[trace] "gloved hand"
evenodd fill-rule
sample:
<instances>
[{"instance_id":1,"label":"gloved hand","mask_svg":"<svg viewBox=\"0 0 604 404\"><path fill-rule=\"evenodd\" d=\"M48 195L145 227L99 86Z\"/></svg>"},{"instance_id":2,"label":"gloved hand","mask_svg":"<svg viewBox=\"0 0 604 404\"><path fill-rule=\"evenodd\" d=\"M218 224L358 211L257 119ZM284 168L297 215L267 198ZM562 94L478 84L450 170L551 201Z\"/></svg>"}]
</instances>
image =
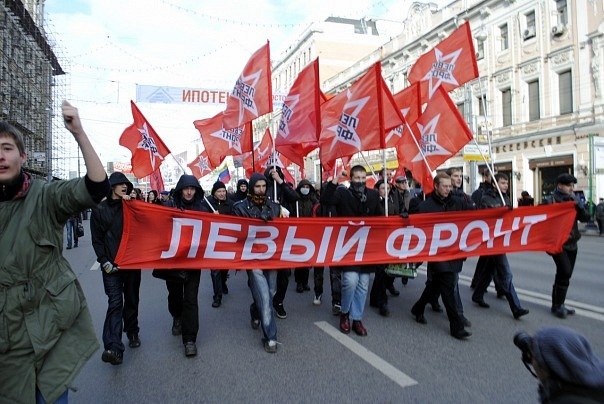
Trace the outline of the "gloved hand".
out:
<instances>
[{"instance_id":1,"label":"gloved hand","mask_svg":"<svg viewBox=\"0 0 604 404\"><path fill-rule=\"evenodd\" d=\"M109 262L105 262L102 266L103 271L107 274L112 274L118 271L118 267Z\"/></svg>"}]
</instances>

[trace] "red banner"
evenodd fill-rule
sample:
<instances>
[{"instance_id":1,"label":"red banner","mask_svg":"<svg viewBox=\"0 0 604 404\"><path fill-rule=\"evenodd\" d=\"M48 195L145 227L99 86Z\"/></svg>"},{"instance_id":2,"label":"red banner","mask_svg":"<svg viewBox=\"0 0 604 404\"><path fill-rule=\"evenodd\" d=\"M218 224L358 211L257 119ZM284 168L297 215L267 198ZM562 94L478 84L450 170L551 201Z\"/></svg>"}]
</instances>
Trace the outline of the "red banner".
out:
<instances>
[{"instance_id":1,"label":"red banner","mask_svg":"<svg viewBox=\"0 0 604 404\"><path fill-rule=\"evenodd\" d=\"M429 214L417 214L405 219L399 217L345 218L304 218L276 219L266 223L261 220L180 210L134 201L124 202L124 223L122 241L115 261L122 268L254 269L267 269L308 266L374 264L407 261L441 261L471 256L533 251L559 252L571 229L575 216L574 204L570 203L524 207L512 210L506 208ZM149 224L153 224L153 232L149 231ZM551 230L555 222L556 231Z\"/></svg>"}]
</instances>

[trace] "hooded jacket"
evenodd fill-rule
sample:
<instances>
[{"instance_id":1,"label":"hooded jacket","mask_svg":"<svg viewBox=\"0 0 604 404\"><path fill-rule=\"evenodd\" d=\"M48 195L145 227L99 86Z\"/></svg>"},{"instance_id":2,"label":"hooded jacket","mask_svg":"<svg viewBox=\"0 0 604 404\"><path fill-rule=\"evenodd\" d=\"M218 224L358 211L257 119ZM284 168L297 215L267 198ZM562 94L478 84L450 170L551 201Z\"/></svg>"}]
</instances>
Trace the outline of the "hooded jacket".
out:
<instances>
[{"instance_id":1,"label":"hooded jacket","mask_svg":"<svg viewBox=\"0 0 604 404\"><path fill-rule=\"evenodd\" d=\"M263 174L257 173L253 173L249 180L248 195L245 199L238 201L233 205L233 213L237 216L255 218L275 218L280 217L280 213L281 209L280 205L267 198L265 199L263 204L259 205L252 201L253 190L256 183L261 180L268 182Z\"/></svg>"},{"instance_id":2,"label":"hooded jacket","mask_svg":"<svg viewBox=\"0 0 604 404\"><path fill-rule=\"evenodd\" d=\"M275 167L271 166L265 170L264 175L267 181L267 187L266 196L270 199L286 207L294 206L295 202L299 199L299 195L285 180L281 167L276 167L279 176L284 182L278 185L269 172ZM277 188L276 196L278 197L275 200L275 184ZM251 189L251 177L249 189Z\"/></svg>"},{"instance_id":3,"label":"hooded jacket","mask_svg":"<svg viewBox=\"0 0 604 404\"><path fill-rule=\"evenodd\" d=\"M303 179L299 183L296 189L299 199L292 204L289 209L291 217L313 217L313 209L315 205L319 203L318 199L317 199L315 190L310 181ZM306 196L301 193L302 186L310 186L310 191Z\"/></svg>"},{"instance_id":4,"label":"hooded jacket","mask_svg":"<svg viewBox=\"0 0 604 404\"><path fill-rule=\"evenodd\" d=\"M126 196L133 190L133 185L122 172L114 172L109 177L109 181L111 188L106 199L101 202L92 212L90 224L92 243L93 248L97 257L97 261L102 265L106 262L111 262L113 265L120 244L123 230L123 212L122 199L112 199L113 187L120 184L127 184Z\"/></svg>"},{"instance_id":5,"label":"hooded jacket","mask_svg":"<svg viewBox=\"0 0 604 404\"><path fill-rule=\"evenodd\" d=\"M175 207L180 209L202 211L204 210L202 206L204 192L197 179L195 176L185 174L180 177L174 190L174 194L173 198ZM190 201L185 200L182 196L182 190L187 187L194 187L196 190L195 194L192 200Z\"/></svg>"},{"instance_id":6,"label":"hooded jacket","mask_svg":"<svg viewBox=\"0 0 604 404\"><path fill-rule=\"evenodd\" d=\"M239 179L237 183L237 189L233 196L233 200L236 201L242 200L246 198L249 191L243 192L240 189L240 185L244 184L249 188L248 181L245 179Z\"/></svg>"}]
</instances>

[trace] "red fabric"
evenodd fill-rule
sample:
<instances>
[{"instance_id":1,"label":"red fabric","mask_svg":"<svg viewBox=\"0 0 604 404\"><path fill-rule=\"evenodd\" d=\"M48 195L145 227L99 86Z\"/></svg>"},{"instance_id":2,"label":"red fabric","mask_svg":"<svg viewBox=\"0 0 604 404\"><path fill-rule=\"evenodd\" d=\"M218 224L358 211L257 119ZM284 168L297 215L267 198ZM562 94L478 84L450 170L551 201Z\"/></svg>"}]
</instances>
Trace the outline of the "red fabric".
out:
<instances>
[{"instance_id":1,"label":"red fabric","mask_svg":"<svg viewBox=\"0 0 604 404\"><path fill-rule=\"evenodd\" d=\"M200 179L206 175L212 172L215 168L210 162L207 154L205 150L191 162L187 165L191 170L193 175L198 179Z\"/></svg>"},{"instance_id":2,"label":"red fabric","mask_svg":"<svg viewBox=\"0 0 604 404\"><path fill-rule=\"evenodd\" d=\"M322 176L322 181L327 181L331 177L337 176L340 172L345 171L349 174L351 166L350 161L353 156L345 156L340 159L336 161L328 162L322 162L323 169Z\"/></svg>"},{"instance_id":3,"label":"red fabric","mask_svg":"<svg viewBox=\"0 0 604 404\"><path fill-rule=\"evenodd\" d=\"M404 117L408 124L413 124L419 117L421 113L421 106L420 89L419 84L415 83L394 95L393 98L403 117ZM387 132L385 142L386 148L395 147L402 137L408 135L409 131L406 125L400 125Z\"/></svg>"},{"instance_id":4,"label":"red fabric","mask_svg":"<svg viewBox=\"0 0 604 404\"><path fill-rule=\"evenodd\" d=\"M273 111L272 100L272 83L270 57L270 48L268 40L267 43L255 52L248 61L228 98L226 107L223 117L223 125L225 129L231 129L238 128L258 117Z\"/></svg>"},{"instance_id":5,"label":"red fabric","mask_svg":"<svg viewBox=\"0 0 604 404\"><path fill-rule=\"evenodd\" d=\"M385 136L387 131L402 124L404 120L381 74L381 64L378 62L372 67L356 82L349 88L326 102L321 107L321 115L322 125L319 143L321 161L331 162L340 157L352 155L360 151L382 149L385 145Z\"/></svg>"},{"instance_id":6,"label":"red fabric","mask_svg":"<svg viewBox=\"0 0 604 404\"><path fill-rule=\"evenodd\" d=\"M151 173L149 181L150 181L150 185L151 189L156 190L159 192L163 191L165 188L162 175L160 169L158 168L152 173Z\"/></svg>"},{"instance_id":7,"label":"red fabric","mask_svg":"<svg viewBox=\"0 0 604 404\"><path fill-rule=\"evenodd\" d=\"M249 178L253 172L264 172L266 165L274 150L272 136L268 128L267 128L263 137L258 145L253 149L253 160L252 157L252 153L245 154L243 160L243 166L246 170L247 178Z\"/></svg>"},{"instance_id":8,"label":"red fabric","mask_svg":"<svg viewBox=\"0 0 604 404\"><path fill-rule=\"evenodd\" d=\"M194 125L200 133L210 164L215 167L218 167L226 156L240 155L252 151L252 126L250 121L241 127L233 129L223 129L222 112L213 117L206 119L194 121Z\"/></svg>"},{"instance_id":9,"label":"red fabric","mask_svg":"<svg viewBox=\"0 0 604 404\"><path fill-rule=\"evenodd\" d=\"M505 208L411 215L407 220L397 217L331 218L278 218L266 223L261 220L175 209L136 201L124 203L124 218L123 233L116 261L120 268L163 268L167 269L210 268L214 269L251 268L268 269L316 266L375 264L398 262L442 261L474 256L533 251L559 252L571 231L575 216L573 202L517 208L513 210ZM149 232L149 223L153 223L153 231ZM556 223L556 231L552 231L552 223Z\"/></svg>"},{"instance_id":10,"label":"red fabric","mask_svg":"<svg viewBox=\"0 0 604 404\"><path fill-rule=\"evenodd\" d=\"M466 144L472 140L473 136L471 131L455 105L443 88L439 88L416 123L412 126L413 136L405 136L397 146L399 164L410 170L414 178L420 181L426 194L432 191L432 176L428 174L457 153ZM430 169L428 169L417 146L420 145ZM413 137L417 140L417 144L413 141Z\"/></svg>"},{"instance_id":11,"label":"red fabric","mask_svg":"<svg viewBox=\"0 0 604 404\"><path fill-rule=\"evenodd\" d=\"M137 107L135 103L131 100L131 107L134 123L125 129L119 140L119 144L129 149L132 154L131 161L133 174L138 178L144 178L159 168L164 159L170 152L170 151Z\"/></svg>"},{"instance_id":12,"label":"red fabric","mask_svg":"<svg viewBox=\"0 0 604 404\"><path fill-rule=\"evenodd\" d=\"M304 168L304 157L319 146L319 136L321 129L321 121L320 106L326 99L319 87L319 63L317 58L303 69L299 74L284 101L279 126L275 138L275 148L290 160L299 166Z\"/></svg>"},{"instance_id":13,"label":"red fabric","mask_svg":"<svg viewBox=\"0 0 604 404\"><path fill-rule=\"evenodd\" d=\"M437 89L442 87L448 92L479 76L475 52L469 22L466 22L440 43L433 49L421 56L410 70L408 78L410 83L420 82L422 102L426 102L433 96Z\"/></svg>"}]
</instances>

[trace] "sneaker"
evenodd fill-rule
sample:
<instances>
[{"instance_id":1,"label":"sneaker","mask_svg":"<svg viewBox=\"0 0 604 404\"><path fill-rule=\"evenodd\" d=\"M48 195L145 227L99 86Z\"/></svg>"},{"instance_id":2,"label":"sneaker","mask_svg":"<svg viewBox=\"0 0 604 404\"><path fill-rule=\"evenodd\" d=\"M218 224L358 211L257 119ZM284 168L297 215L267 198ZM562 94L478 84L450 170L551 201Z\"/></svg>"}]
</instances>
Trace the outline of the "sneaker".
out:
<instances>
[{"instance_id":1,"label":"sneaker","mask_svg":"<svg viewBox=\"0 0 604 404\"><path fill-rule=\"evenodd\" d=\"M315 295L313 302L313 305L317 306L321 305L321 303L322 295L320 294L316 295Z\"/></svg>"},{"instance_id":2,"label":"sneaker","mask_svg":"<svg viewBox=\"0 0 604 404\"><path fill-rule=\"evenodd\" d=\"M341 306L339 303L336 303L332 304L332 314L336 316L340 315L341 313Z\"/></svg>"},{"instance_id":3,"label":"sneaker","mask_svg":"<svg viewBox=\"0 0 604 404\"><path fill-rule=\"evenodd\" d=\"M276 353L277 351L277 341L273 340L266 340L264 343L264 348L267 353Z\"/></svg>"},{"instance_id":4,"label":"sneaker","mask_svg":"<svg viewBox=\"0 0 604 404\"><path fill-rule=\"evenodd\" d=\"M128 336L129 344L128 344L130 348L135 348L140 347L141 343L138 334L131 334L129 335Z\"/></svg>"},{"instance_id":5,"label":"sneaker","mask_svg":"<svg viewBox=\"0 0 604 404\"><path fill-rule=\"evenodd\" d=\"M287 314L284 308L283 303L279 303L281 304L275 304L274 307L276 314L277 317L281 319L285 319L287 318Z\"/></svg>"},{"instance_id":6,"label":"sneaker","mask_svg":"<svg viewBox=\"0 0 604 404\"><path fill-rule=\"evenodd\" d=\"M102 354L101 358L103 362L109 363L113 365L118 365L122 364L123 360L123 356L121 352L114 350L105 350Z\"/></svg>"},{"instance_id":7,"label":"sneaker","mask_svg":"<svg viewBox=\"0 0 604 404\"><path fill-rule=\"evenodd\" d=\"M197 348L195 342L191 341L184 343L185 355L187 357L192 357L197 355Z\"/></svg>"},{"instance_id":8,"label":"sneaker","mask_svg":"<svg viewBox=\"0 0 604 404\"><path fill-rule=\"evenodd\" d=\"M173 336L181 335L182 333L182 322L180 318L174 317L173 322L172 330L171 331Z\"/></svg>"}]
</instances>

